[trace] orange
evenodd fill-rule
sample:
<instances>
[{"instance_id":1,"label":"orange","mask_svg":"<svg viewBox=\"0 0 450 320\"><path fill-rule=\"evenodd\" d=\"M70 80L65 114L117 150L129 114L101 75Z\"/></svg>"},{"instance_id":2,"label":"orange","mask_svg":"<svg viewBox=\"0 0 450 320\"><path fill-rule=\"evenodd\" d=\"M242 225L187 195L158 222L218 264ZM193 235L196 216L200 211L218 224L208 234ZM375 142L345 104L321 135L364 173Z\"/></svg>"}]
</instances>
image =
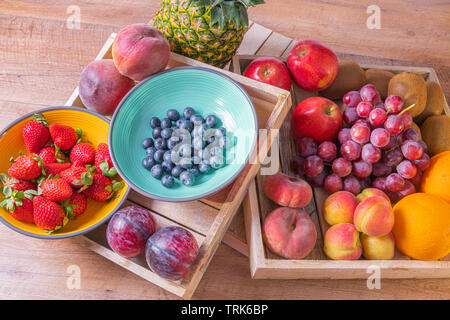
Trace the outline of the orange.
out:
<instances>
[{"instance_id":1,"label":"orange","mask_svg":"<svg viewBox=\"0 0 450 320\"><path fill-rule=\"evenodd\" d=\"M433 195L422 193L414 193L400 200L394 207L395 223L392 231L394 235L397 249L409 257L420 260L436 260L444 257L450 253L450 204L441 198Z\"/></svg>"},{"instance_id":2,"label":"orange","mask_svg":"<svg viewBox=\"0 0 450 320\"><path fill-rule=\"evenodd\" d=\"M421 191L425 193L430 194L436 195L443 198L448 201L450 201L450 151L447 151L440 153L431 158L430 165L428 169L424 173L422 177L421 184Z\"/></svg>"}]
</instances>

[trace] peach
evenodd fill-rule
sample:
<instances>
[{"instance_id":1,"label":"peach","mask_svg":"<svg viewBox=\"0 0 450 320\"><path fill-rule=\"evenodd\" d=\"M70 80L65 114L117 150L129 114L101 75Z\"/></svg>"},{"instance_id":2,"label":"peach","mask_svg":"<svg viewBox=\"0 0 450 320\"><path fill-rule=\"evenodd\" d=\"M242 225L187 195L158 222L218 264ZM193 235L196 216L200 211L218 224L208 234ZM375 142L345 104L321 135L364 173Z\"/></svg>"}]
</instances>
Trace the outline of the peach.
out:
<instances>
[{"instance_id":1,"label":"peach","mask_svg":"<svg viewBox=\"0 0 450 320\"><path fill-rule=\"evenodd\" d=\"M330 258L334 260L356 260L360 258L362 250L359 234L354 225L349 223L341 223L332 226L328 229L325 235L324 240L324 250L326 255Z\"/></svg>"},{"instance_id":2,"label":"peach","mask_svg":"<svg viewBox=\"0 0 450 320\"><path fill-rule=\"evenodd\" d=\"M356 197L351 193L347 191L339 191L332 194L325 200L324 205L324 217L328 224L333 225L341 223L353 223L353 218L354 212L358 204Z\"/></svg>"},{"instance_id":3,"label":"peach","mask_svg":"<svg viewBox=\"0 0 450 320\"><path fill-rule=\"evenodd\" d=\"M358 231L359 231L371 236L383 236L388 234L392 230L394 223L394 214L390 202L383 197L377 196L372 196L361 201L355 209L354 218L354 223Z\"/></svg>"},{"instance_id":4,"label":"peach","mask_svg":"<svg viewBox=\"0 0 450 320\"><path fill-rule=\"evenodd\" d=\"M317 232L313 222L307 213L303 210L295 208L281 207L271 212L266 218L263 225L263 237L266 244L270 251L285 258L292 259L301 259L308 255L314 247L317 239Z\"/></svg>"},{"instance_id":5,"label":"peach","mask_svg":"<svg viewBox=\"0 0 450 320\"><path fill-rule=\"evenodd\" d=\"M168 63L170 56L170 48L168 42L160 31L149 25L141 23L142 24L132 24L122 29L117 35L112 48L112 55L115 64L120 73L137 81L141 81L149 76L165 69Z\"/></svg>"},{"instance_id":6,"label":"peach","mask_svg":"<svg viewBox=\"0 0 450 320\"><path fill-rule=\"evenodd\" d=\"M357 195L357 199L359 203L360 202L365 199L372 196L380 196L384 198L389 201L390 201L390 198L382 190L375 188L367 188L365 189Z\"/></svg>"},{"instance_id":7,"label":"peach","mask_svg":"<svg viewBox=\"0 0 450 320\"><path fill-rule=\"evenodd\" d=\"M267 176L264 182L263 189L267 197L282 206L295 207L304 207L312 200L312 190L310 185L302 179L286 175L279 172L271 176Z\"/></svg>"},{"instance_id":8,"label":"peach","mask_svg":"<svg viewBox=\"0 0 450 320\"><path fill-rule=\"evenodd\" d=\"M106 59L104 60L97 60L92 62L82 71L79 83L79 92L81 100L86 107L103 115L112 115L120 101L135 84L135 82L131 79L126 77L119 73L111 59Z\"/></svg>"},{"instance_id":9,"label":"peach","mask_svg":"<svg viewBox=\"0 0 450 320\"><path fill-rule=\"evenodd\" d=\"M363 251L363 255L366 259L371 260L390 260L394 257L395 249L395 242L393 234L391 232L386 235L378 237L370 236L366 234L362 234L360 240L362 245Z\"/></svg>"}]
</instances>

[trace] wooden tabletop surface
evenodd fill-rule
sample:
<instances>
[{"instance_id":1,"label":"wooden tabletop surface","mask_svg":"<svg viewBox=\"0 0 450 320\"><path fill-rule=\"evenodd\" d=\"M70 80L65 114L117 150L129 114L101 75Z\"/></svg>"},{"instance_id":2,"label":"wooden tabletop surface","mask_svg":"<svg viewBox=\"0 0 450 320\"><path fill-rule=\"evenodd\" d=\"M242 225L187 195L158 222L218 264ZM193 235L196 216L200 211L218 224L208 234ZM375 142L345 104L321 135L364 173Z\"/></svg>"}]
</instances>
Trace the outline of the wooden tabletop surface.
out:
<instances>
[{"instance_id":1,"label":"wooden tabletop surface","mask_svg":"<svg viewBox=\"0 0 450 320\"><path fill-rule=\"evenodd\" d=\"M146 22L152 18L160 0L96 0L86 1L64 0L2 0L0 6L0 129L21 115L46 106L63 105L76 86L83 67L92 61L110 34L131 23ZM366 27L367 9L374 1L360 1L356 4L349 0L324 1L308 0L268 0L266 4L250 10L251 19L275 31L295 39L311 38L323 41L338 52L408 61L435 68L447 97L450 102L450 1L440 0L415 0L377 1L381 14L381 29L371 30ZM0 299L177 299L170 294L70 240L47 241L27 238L0 224ZM365 280L251 280L248 259L226 245L221 245L211 263L194 295L194 299L450 299L450 279L420 280L382 280L380 289L368 290ZM73 10L80 8L81 29L67 29L67 21ZM73 288L73 270L80 270L80 289Z\"/></svg>"}]
</instances>

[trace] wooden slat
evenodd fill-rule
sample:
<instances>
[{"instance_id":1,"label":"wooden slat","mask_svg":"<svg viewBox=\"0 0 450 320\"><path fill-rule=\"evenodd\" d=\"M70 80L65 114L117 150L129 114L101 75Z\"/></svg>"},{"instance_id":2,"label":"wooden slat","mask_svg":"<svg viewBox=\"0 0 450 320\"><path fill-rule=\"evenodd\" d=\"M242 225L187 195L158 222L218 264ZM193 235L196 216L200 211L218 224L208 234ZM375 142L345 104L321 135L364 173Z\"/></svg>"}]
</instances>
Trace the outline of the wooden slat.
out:
<instances>
[{"instance_id":1,"label":"wooden slat","mask_svg":"<svg viewBox=\"0 0 450 320\"><path fill-rule=\"evenodd\" d=\"M272 31L258 24L254 23L247 32L240 46L237 51L237 54L254 54L263 44L266 39L271 35Z\"/></svg>"},{"instance_id":2,"label":"wooden slat","mask_svg":"<svg viewBox=\"0 0 450 320\"><path fill-rule=\"evenodd\" d=\"M257 55L264 56L270 56L277 57L281 56L291 42L292 40L278 33L274 32L270 35L270 36L264 43L261 48L257 51Z\"/></svg>"}]
</instances>

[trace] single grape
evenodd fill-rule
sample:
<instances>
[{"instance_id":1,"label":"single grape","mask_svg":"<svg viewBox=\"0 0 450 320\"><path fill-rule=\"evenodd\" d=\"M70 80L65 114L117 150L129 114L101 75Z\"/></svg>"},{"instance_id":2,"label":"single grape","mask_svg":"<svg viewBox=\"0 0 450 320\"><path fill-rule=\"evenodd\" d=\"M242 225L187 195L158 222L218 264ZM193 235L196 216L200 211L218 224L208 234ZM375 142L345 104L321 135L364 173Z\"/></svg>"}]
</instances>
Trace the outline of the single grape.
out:
<instances>
[{"instance_id":1,"label":"single grape","mask_svg":"<svg viewBox=\"0 0 450 320\"><path fill-rule=\"evenodd\" d=\"M393 173L389 175L386 180L386 189L390 191L395 192L402 190L405 184L405 180L397 173Z\"/></svg>"},{"instance_id":2,"label":"single grape","mask_svg":"<svg viewBox=\"0 0 450 320\"><path fill-rule=\"evenodd\" d=\"M390 133L394 135L400 134L404 129L404 125L403 122L398 116L394 115L389 115L387 118L386 122L384 124L384 128Z\"/></svg>"},{"instance_id":3,"label":"single grape","mask_svg":"<svg viewBox=\"0 0 450 320\"><path fill-rule=\"evenodd\" d=\"M333 161L336 157L337 153L337 149L336 145L332 142L328 141L323 141L319 146L317 150L317 155L323 159L324 161L329 162Z\"/></svg>"},{"instance_id":4,"label":"single grape","mask_svg":"<svg viewBox=\"0 0 450 320\"><path fill-rule=\"evenodd\" d=\"M385 150L390 150L395 148L399 146L401 142L401 136L399 135L391 135L389 141L389 143L384 147L382 148Z\"/></svg>"},{"instance_id":5,"label":"single grape","mask_svg":"<svg viewBox=\"0 0 450 320\"><path fill-rule=\"evenodd\" d=\"M403 141L414 141L416 142L420 140L420 136L418 132L415 128L407 128L401 135L402 142Z\"/></svg>"},{"instance_id":6,"label":"single grape","mask_svg":"<svg viewBox=\"0 0 450 320\"><path fill-rule=\"evenodd\" d=\"M402 153L406 159L411 160L417 160L421 158L423 154L423 149L421 145L417 142L408 140L402 144L401 149Z\"/></svg>"},{"instance_id":7,"label":"single grape","mask_svg":"<svg viewBox=\"0 0 450 320\"><path fill-rule=\"evenodd\" d=\"M352 140L359 144L363 144L369 142L371 133L370 128L366 126L361 124L354 124L351 129L351 136Z\"/></svg>"},{"instance_id":8,"label":"single grape","mask_svg":"<svg viewBox=\"0 0 450 320\"><path fill-rule=\"evenodd\" d=\"M350 128L344 128L340 130L338 134L338 139L341 144L349 140L351 140L351 135L350 130L351 132Z\"/></svg>"},{"instance_id":9,"label":"single grape","mask_svg":"<svg viewBox=\"0 0 450 320\"><path fill-rule=\"evenodd\" d=\"M381 177L389 175L392 171L392 167L389 166L382 162L378 162L373 164L372 173L373 176L377 177Z\"/></svg>"},{"instance_id":10,"label":"single grape","mask_svg":"<svg viewBox=\"0 0 450 320\"><path fill-rule=\"evenodd\" d=\"M350 126L354 124L359 118L356 108L347 108L343 113L343 119L346 124Z\"/></svg>"},{"instance_id":11,"label":"single grape","mask_svg":"<svg viewBox=\"0 0 450 320\"><path fill-rule=\"evenodd\" d=\"M369 115L369 120L373 128L374 127L379 127L383 125L387 118L387 114L385 110L380 108L376 108L372 110Z\"/></svg>"},{"instance_id":12,"label":"single grape","mask_svg":"<svg viewBox=\"0 0 450 320\"><path fill-rule=\"evenodd\" d=\"M404 128L405 129L406 129L410 128L413 122L413 119L410 113L406 112L405 112L398 116L401 120L403 122Z\"/></svg>"},{"instance_id":13,"label":"single grape","mask_svg":"<svg viewBox=\"0 0 450 320\"><path fill-rule=\"evenodd\" d=\"M314 177L312 177L306 176L306 180L314 187L320 187L324 185L325 178L329 175L328 174L326 170L323 170L320 174Z\"/></svg>"},{"instance_id":14,"label":"single grape","mask_svg":"<svg viewBox=\"0 0 450 320\"><path fill-rule=\"evenodd\" d=\"M423 152L423 153L427 153L428 149L428 147L426 143L422 140L419 140L418 143L422 146Z\"/></svg>"},{"instance_id":15,"label":"single grape","mask_svg":"<svg viewBox=\"0 0 450 320\"><path fill-rule=\"evenodd\" d=\"M299 156L294 156L294 157L291 161L290 165L291 169L295 174L299 175L303 175L304 173L304 164L305 160L303 157Z\"/></svg>"},{"instance_id":16,"label":"single grape","mask_svg":"<svg viewBox=\"0 0 450 320\"><path fill-rule=\"evenodd\" d=\"M372 131L370 138L370 142L376 147L381 148L385 147L389 144L391 137L391 136L387 130L383 128L377 128Z\"/></svg>"},{"instance_id":17,"label":"single grape","mask_svg":"<svg viewBox=\"0 0 450 320\"><path fill-rule=\"evenodd\" d=\"M353 164L353 174L358 177L360 178L364 178L369 177L372 172L372 164L362 160L358 160L360 161L354 161Z\"/></svg>"},{"instance_id":18,"label":"single grape","mask_svg":"<svg viewBox=\"0 0 450 320\"><path fill-rule=\"evenodd\" d=\"M300 155L305 158L309 156L316 155L317 153L317 145L313 139L309 137L302 137L298 140L297 145L297 149Z\"/></svg>"},{"instance_id":19,"label":"single grape","mask_svg":"<svg viewBox=\"0 0 450 320\"><path fill-rule=\"evenodd\" d=\"M314 177L318 175L322 172L324 168L324 164L322 159L318 156L316 155L312 155L308 157L305 160L304 166L305 174L310 177Z\"/></svg>"},{"instance_id":20,"label":"single grape","mask_svg":"<svg viewBox=\"0 0 450 320\"><path fill-rule=\"evenodd\" d=\"M358 91L351 91L347 93L346 93L343 98L343 103L348 107L355 107L359 104L358 103L362 101L361 98L361 97Z\"/></svg>"},{"instance_id":21,"label":"single grape","mask_svg":"<svg viewBox=\"0 0 450 320\"><path fill-rule=\"evenodd\" d=\"M327 176L324 181L324 187L329 193L333 193L339 191L343 189L343 183L342 178L335 174L331 174Z\"/></svg>"},{"instance_id":22,"label":"single grape","mask_svg":"<svg viewBox=\"0 0 450 320\"><path fill-rule=\"evenodd\" d=\"M383 109L385 112L386 110L384 103L381 102L377 104L376 103L375 108Z\"/></svg>"},{"instance_id":23,"label":"single grape","mask_svg":"<svg viewBox=\"0 0 450 320\"><path fill-rule=\"evenodd\" d=\"M399 148L395 148L395 149L388 151L384 152L383 156L383 160L386 165L391 167L396 166L403 160L403 155L400 149Z\"/></svg>"},{"instance_id":24,"label":"single grape","mask_svg":"<svg viewBox=\"0 0 450 320\"><path fill-rule=\"evenodd\" d=\"M371 179L369 178L371 177L366 177L364 178L360 178L358 179L361 186L362 191L363 190L371 187L372 183Z\"/></svg>"},{"instance_id":25,"label":"single grape","mask_svg":"<svg viewBox=\"0 0 450 320\"><path fill-rule=\"evenodd\" d=\"M385 192L388 197L389 197L392 204L394 204L400 200L399 196L397 192L393 192L388 190L388 191Z\"/></svg>"},{"instance_id":26,"label":"single grape","mask_svg":"<svg viewBox=\"0 0 450 320\"><path fill-rule=\"evenodd\" d=\"M359 119L355 122L355 126L356 124L365 126L370 129L373 127L371 126L370 122L366 119L361 118Z\"/></svg>"},{"instance_id":27,"label":"single grape","mask_svg":"<svg viewBox=\"0 0 450 320\"><path fill-rule=\"evenodd\" d=\"M360 94L362 101L373 102L374 102L377 96L377 92L376 87L372 84L367 84L360 89Z\"/></svg>"},{"instance_id":28,"label":"single grape","mask_svg":"<svg viewBox=\"0 0 450 320\"><path fill-rule=\"evenodd\" d=\"M345 178L343 182L343 188L344 190L352 193L355 195L359 194L361 191L361 185L357 178L353 176L349 176Z\"/></svg>"},{"instance_id":29,"label":"single grape","mask_svg":"<svg viewBox=\"0 0 450 320\"><path fill-rule=\"evenodd\" d=\"M392 114L396 114L400 112L403 108L404 104L403 100L400 96L394 95L389 95L386 99L384 103L387 111L388 112Z\"/></svg>"},{"instance_id":30,"label":"single grape","mask_svg":"<svg viewBox=\"0 0 450 320\"><path fill-rule=\"evenodd\" d=\"M386 186L386 182L387 178L385 177L377 177L377 178L373 180L372 184L372 188L373 187L385 192L387 191Z\"/></svg>"},{"instance_id":31,"label":"single grape","mask_svg":"<svg viewBox=\"0 0 450 320\"><path fill-rule=\"evenodd\" d=\"M349 140L342 144L340 150L341 155L346 159L351 161L355 160L359 158L361 154L361 146L357 143L351 140Z\"/></svg>"},{"instance_id":32,"label":"single grape","mask_svg":"<svg viewBox=\"0 0 450 320\"><path fill-rule=\"evenodd\" d=\"M400 199L401 199L407 196L416 192L416 188L415 188L414 184L409 181L405 181L405 184L402 190L398 191L397 193Z\"/></svg>"},{"instance_id":33,"label":"single grape","mask_svg":"<svg viewBox=\"0 0 450 320\"><path fill-rule=\"evenodd\" d=\"M410 179L416 176L417 172L417 167L409 160L404 160L397 165L396 169L398 174L402 176L405 179Z\"/></svg>"},{"instance_id":34,"label":"single grape","mask_svg":"<svg viewBox=\"0 0 450 320\"><path fill-rule=\"evenodd\" d=\"M417 168L417 169L421 171L425 171L430 165L430 158L428 154L424 153L423 153L422 157L419 159L413 161L413 162Z\"/></svg>"},{"instance_id":35,"label":"single grape","mask_svg":"<svg viewBox=\"0 0 450 320\"><path fill-rule=\"evenodd\" d=\"M332 171L336 174L341 177L345 177L349 175L352 171L352 163L348 160L344 158L338 158L333 161L332 166Z\"/></svg>"},{"instance_id":36,"label":"single grape","mask_svg":"<svg viewBox=\"0 0 450 320\"><path fill-rule=\"evenodd\" d=\"M381 158L382 154L380 149L369 143L367 144L366 144L362 147L361 158L365 161L372 164L377 163Z\"/></svg>"},{"instance_id":37,"label":"single grape","mask_svg":"<svg viewBox=\"0 0 450 320\"><path fill-rule=\"evenodd\" d=\"M360 116L358 117L364 118L369 117L370 112L374 109L372 103L366 101L362 101L357 105L356 109L357 113Z\"/></svg>"},{"instance_id":38,"label":"single grape","mask_svg":"<svg viewBox=\"0 0 450 320\"><path fill-rule=\"evenodd\" d=\"M422 171L418 170L416 176L412 177L414 178L408 179L408 180L415 185L420 185L421 180L422 176Z\"/></svg>"}]
</instances>

